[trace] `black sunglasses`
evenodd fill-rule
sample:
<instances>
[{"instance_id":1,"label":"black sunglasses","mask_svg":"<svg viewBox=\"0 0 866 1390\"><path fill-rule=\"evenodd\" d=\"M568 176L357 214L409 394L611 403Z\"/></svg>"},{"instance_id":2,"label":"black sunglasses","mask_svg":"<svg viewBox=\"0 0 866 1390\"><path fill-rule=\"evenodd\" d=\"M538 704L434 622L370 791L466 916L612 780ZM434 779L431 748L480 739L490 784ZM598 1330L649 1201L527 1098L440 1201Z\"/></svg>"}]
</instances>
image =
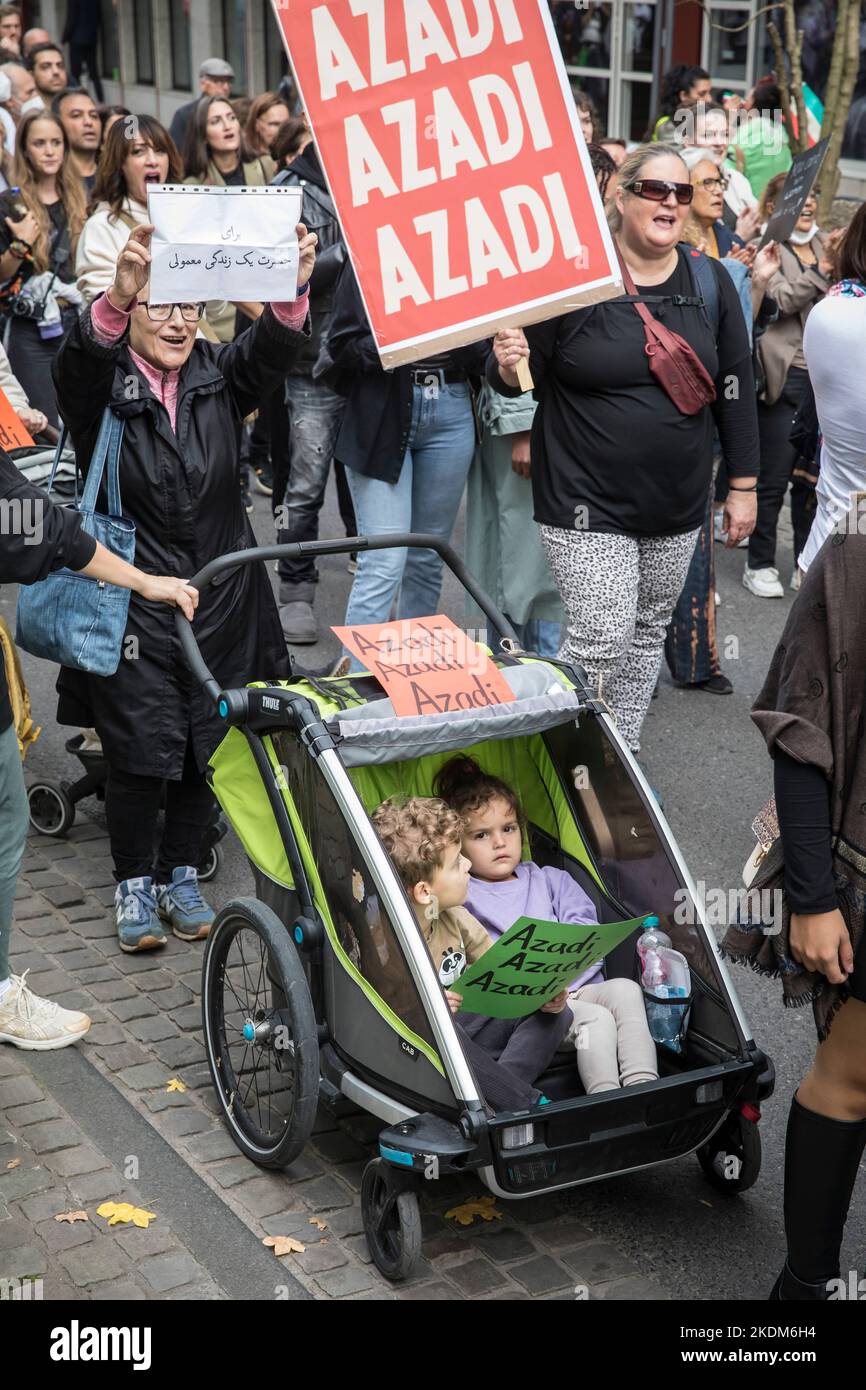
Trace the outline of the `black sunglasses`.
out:
<instances>
[{"instance_id":1,"label":"black sunglasses","mask_svg":"<svg viewBox=\"0 0 866 1390\"><path fill-rule=\"evenodd\" d=\"M655 179L638 179L624 186L637 195L650 201L662 203L670 193L674 193L678 204L686 206L692 202L694 191L691 184Z\"/></svg>"}]
</instances>

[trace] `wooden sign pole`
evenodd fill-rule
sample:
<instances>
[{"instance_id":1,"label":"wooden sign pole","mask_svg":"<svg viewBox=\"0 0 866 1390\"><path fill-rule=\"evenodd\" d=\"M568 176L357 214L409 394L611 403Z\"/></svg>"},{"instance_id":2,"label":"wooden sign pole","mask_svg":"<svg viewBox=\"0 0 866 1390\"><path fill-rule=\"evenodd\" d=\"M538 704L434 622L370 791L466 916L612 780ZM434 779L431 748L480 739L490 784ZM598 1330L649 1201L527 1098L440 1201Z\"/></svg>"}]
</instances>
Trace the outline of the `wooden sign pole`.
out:
<instances>
[{"instance_id":1,"label":"wooden sign pole","mask_svg":"<svg viewBox=\"0 0 866 1390\"><path fill-rule=\"evenodd\" d=\"M519 384L524 393L534 389L534 383L529 365L529 360L525 357L521 357L516 365L515 369Z\"/></svg>"}]
</instances>

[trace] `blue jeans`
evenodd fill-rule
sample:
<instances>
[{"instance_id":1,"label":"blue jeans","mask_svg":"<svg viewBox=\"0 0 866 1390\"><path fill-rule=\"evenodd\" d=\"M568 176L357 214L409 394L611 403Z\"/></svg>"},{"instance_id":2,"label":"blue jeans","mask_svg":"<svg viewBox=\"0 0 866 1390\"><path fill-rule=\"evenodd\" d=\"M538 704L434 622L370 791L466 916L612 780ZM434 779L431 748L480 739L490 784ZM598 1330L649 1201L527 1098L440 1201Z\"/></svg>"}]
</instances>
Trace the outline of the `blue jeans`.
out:
<instances>
[{"instance_id":1,"label":"blue jeans","mask_svg":"<svg viewBox=\"0 0 866 1390\"><path fill-rule=\"evenodd\" d=\"M559 623L543 619L531 619L523 625L511 622L525 650L533 652L542 657L557 657L562 642L563 628Z\"/></svg>"},{"instance_id":2,"label":"blue jeans","mask_svg":"<svg viewBox=\"0 0 866 1390\"><path fill-rule=\"evenodd\" d=\"M0 736L0 982L9 977L9 952L12 922L12 911L18 876L24 851L29 821L29 809L24 783L17 737L14 726L10 726Z\"/></svg>"},{"instance_id":3,"label":"blue jeans","mask_svg":"<svg viewBox=\"0 0 866 1390\"><path fill-rule=\"evenodd\" d=\"M299 375L287 377L286 398L289 419L290 451L289 475L281 510L276 515L283 524L278 528L277 543L284 543L317 540L319 518L345 402L344 397L308 377ZM278 562L280 581L280 602L302 601L313 603L318 575L313 557L305 556L294 560L283 559Z\"/></svg>"},{"instance_id":4,"label":"blue jeans","mask_svg":"<svg viewBox=\"0 0 866 1390\"><path fill-rule=\"evenodd\" d=\"M475 448L475 425L468 382L446 383L437 392L415 385L408 445L398 481L392 484L363 475L350 468L347 473L360 535L383 535L419 531L450 540ZM397 549L359 552L357 571L347 606L346 625L384 622L390 618L393 601L399 588L397 619L435 615L441 598L442 563L434 551ZM351 670L362 669L354 660Z\"/></svg>"}]
</instances>

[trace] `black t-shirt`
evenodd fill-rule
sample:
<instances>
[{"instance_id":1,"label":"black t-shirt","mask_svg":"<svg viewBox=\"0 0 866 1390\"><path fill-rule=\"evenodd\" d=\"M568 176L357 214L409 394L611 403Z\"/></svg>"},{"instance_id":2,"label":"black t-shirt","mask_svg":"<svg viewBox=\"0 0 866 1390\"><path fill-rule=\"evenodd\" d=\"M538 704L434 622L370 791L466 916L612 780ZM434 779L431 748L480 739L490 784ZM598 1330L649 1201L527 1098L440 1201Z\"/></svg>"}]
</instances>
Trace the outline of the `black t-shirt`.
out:
<instances>
[{"instance_id":1,"label":"black t-shirt","mask_svg":"<svg viewBox=\"0 0 866 1390\"><path fill-rule=\"evenodd\" d=\"M715 381L718 401L695 416L682 415L649 371L643 324L633 304L623 299L607 301L527 328L531 369L539 402L532 433L532 479L536 521L559 528L646 535L678 534L701 526L711 477L714 432L717 427L732 477L757 474L758 443L754 385L747 331L737 292L726 270L714 265L719 291L718 347L708 318L701 306L649 302L650 313L689 342ZM675 272L661 285L636 288L647 297L699 296L682 248ZM501 390L494 358L487 366L490 381Z\"/></svg>"},{"instance_id":2,"label":"black t-shirt","mask_svg":"<svg viewBox=\"0 0 866 1390\"><path fill-rule=\"evenodd\" d=\"M62 280L74 280L74 264L72 260L68 232L68 222L63 201L58 199L55 203L44 205L51 224L48 269ZM0 256L6 253L15 235L5 222L7 217L18 222L24 214L25 209L18 190L9 189L0 194ZM24 280L29 278L35 272L31 263L23 262Z\"/></svg>"}]
</instances>

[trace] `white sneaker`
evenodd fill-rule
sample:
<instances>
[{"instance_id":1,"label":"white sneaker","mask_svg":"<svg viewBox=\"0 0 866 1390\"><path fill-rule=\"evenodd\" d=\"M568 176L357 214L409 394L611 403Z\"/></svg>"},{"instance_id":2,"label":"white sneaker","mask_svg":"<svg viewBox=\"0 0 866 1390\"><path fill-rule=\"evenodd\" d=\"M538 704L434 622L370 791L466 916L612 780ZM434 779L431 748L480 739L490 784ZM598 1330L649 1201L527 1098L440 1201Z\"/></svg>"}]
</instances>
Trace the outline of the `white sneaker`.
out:
<instances>
[{"instance_id":1,"label":"white sneaker","mask_svg":"<svg viewBox=\"0 0 866 1390\"><path fill-rule=\"evenodd\" d=\"M784 598L784 591L780 578L778 569L774 567L767 567L759 569L752 569L747 565L744 570L743 577L743 584L751 592L757 596L764 598Z\"/></svg>"},{"instance_id":2,"label":"white sneaker","mask_svg":"<svg viewBox=\"0 0 866 1390\"><path fill-rule=\"evenodd\" d=\"M799 591L802 579L802 572L799 568L799 566L795 566L790 581L790 589L794 591Z\"/></svg>"},{"instance_id":3,"label":"white sneaker","mask_svg":"<svg viewBox=\"0 0 866 1390\"><path fill-rule=\"evenodd\" d=\"M0 998L0 1042L9 1042L25 1050L53 1050L65 1047L78 1041L86 1034L92 1023L85 1013L64 1009L55 1002L37 996L26 987L26 972L21 976L11 975L11 985Z\"/></svg>"}]
</instances>

